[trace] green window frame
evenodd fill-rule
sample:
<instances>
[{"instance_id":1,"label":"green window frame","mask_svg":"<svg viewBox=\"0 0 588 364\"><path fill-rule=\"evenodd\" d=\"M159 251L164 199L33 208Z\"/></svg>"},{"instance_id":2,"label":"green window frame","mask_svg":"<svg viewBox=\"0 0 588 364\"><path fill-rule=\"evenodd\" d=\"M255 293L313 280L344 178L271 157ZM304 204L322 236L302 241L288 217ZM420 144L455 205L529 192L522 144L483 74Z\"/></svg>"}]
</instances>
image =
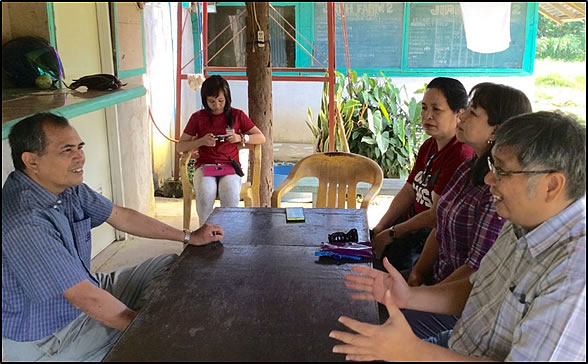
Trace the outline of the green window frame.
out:
<instances>
[{"instance_id":1,"label":"green window frame","mask_svg":"<svg viewBox=\"0 0 588 364\"><path fill-rule=\"evenodd\" d=\"M312 48L302 37L306 38L312 45L314 42L313 34L314 18L314 3L298 2L272 2L271 5L275 7L291 6L294 7L295 17L295 24L293 24L297 30L296 37L296 41L305 46L307 51L312 52ZM295 67L299 68L310 67L311 62L311 58L300 46L296 45L295 52ZM234 7L241 6L245 7L245 2L219 2L215 4L217 7L228 6ZM222 75L227 74L240 75L244 75L244 72L214 72ZM300 72L275 72L276 75L303 74ZM195 41L195 55L200 51Z\"/></svg>"},{"instance_id":2,"label":"green window frame","mask_svg":"<svg viewBox=\"0 0 588 364\"><path fill-rule=\"evenodd\" d=\"M446 75L459 76L523 76L532 74L534 61L538 19L539 2L526 3L525 26L524 32L525 44L523 53L522 66L518 68L435 68L431 67L421 68L408 68L408 45L411 4L437 4L433 2L420 3L404 2L402 32L402 51L400 67L380 68L373 67L365 68L358 68L351 65L351 69L360 74L366 73L370 76L380 76L382 73L387 76L402 77L425 77ZM313 52L306 41L302 39L300 34L315 46L315 2L280 2L271 4L275 6L295 6L295 26L297 30L296 38L298 42L306 46L308 51ZM296 68L307 68L312 67L311 57L297 45L296 50ZM245 6L245 2L218 2L215 6ZM343 73L347 72L345 62L337 65L336 70ZM342 37L337 37L336 47L342 47L343 43ZM336 16L336 23L341 22L340 17ZM460 4L458 3L445 3L449 4ZM336 11L338 15L338 5ZM324 19L325 24L328 19Z\"/></svg>"}]
</instances>

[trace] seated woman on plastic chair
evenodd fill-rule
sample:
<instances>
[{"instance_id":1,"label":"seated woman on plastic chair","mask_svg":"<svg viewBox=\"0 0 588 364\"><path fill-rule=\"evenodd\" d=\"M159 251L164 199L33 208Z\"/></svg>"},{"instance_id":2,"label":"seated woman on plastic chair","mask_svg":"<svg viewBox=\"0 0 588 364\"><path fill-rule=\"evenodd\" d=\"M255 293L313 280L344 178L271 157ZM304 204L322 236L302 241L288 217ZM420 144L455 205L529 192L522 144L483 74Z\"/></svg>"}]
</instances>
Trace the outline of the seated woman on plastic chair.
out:
<instances>
[{"instance_id":1,"label":"seated woman on plastic chair","mask_svg":"<svg viewBox=\"0 0 588 364\"><path fill-rule=\"evenodd\" d=\"M436 222L436 209L439 197L455 171L462 162L474 156L475 152L471 147L456 139L456 132L458 117L467 108L468 94L462 83L456 79L438 76L429 83L423 96L421 117L424 132L430 136L420 148L413 168L403 188L394 198L387 211L371 232L375 256L374 263L375 268L385 271L382 260L386 256L390 263L400 271L410 269L419 257L429 234Z\"/></svg>"},{"instance_id":2,"label":"seated woman on plastic chair","mask_svg":"<svg viewBox=\"0 0 588 364\"><path fill-rule=\"evenodd\" d=\"M204 109L192 114L176 147L177 153L198 150L193 180L196 197L196 209L201 226L212 212L217 193L223 207L238 207L241 185L241 177L238 173L240 169L239 156L239 147L248 144L263 144L266 140L262 133L242 110L231 107L231 96L228 82L222 76L214 75L206 79L202 85L201 92L201 98Z\"/></svg>"}]
</instances>

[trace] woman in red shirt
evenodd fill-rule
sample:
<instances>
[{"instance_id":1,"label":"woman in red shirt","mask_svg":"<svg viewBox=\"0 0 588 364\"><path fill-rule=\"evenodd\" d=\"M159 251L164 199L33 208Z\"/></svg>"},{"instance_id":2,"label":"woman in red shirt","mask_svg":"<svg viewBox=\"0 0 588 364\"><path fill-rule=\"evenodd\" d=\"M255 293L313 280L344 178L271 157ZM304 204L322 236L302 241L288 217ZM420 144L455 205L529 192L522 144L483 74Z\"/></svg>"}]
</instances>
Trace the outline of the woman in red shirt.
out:
<instances>
[{"instance_id":1,"label":"woman in red shirt","mask_svg":"<svg viewBox=\"0 0 588 364\"><path fill-rule=\"evenodd\" d=\"M398 270L405 270L411 268L420 255L427 237L436 222L436 205L443 190L458 166L465 160L475 156L474 149L455 139L458 118L467 106L468 94L461 82L453 78L437 77L429 83L423 97L421 117L424 131L430 136L419 149L417 159L405 185L393 200L389 208L378 224L372 230L372 242L375 254L374 267L383 270L382 259L385 255Z\"/></svg>"},{"instance_id":2,"label":"woman in red shirt","mask_svg":"<svg viewBox=\"0 0 588 364\"><path fill-rule=\"evenodd\" d=\"M218 195L222 207L238 207L241 186L241 178L232 167L233 161L240 165L239 160L239 147L248 144L263 144L266 140L262 133L242 110L231 107L231 95L228 82L222 77L218 75L213 75L206 79L202 85L201 92L201 98L204 109L192 114L176 147L178 153L194 150L198 150L193 181L196 194L196 209L201 226L212 212L215 199Z\"/></svg>"}]
</instances>

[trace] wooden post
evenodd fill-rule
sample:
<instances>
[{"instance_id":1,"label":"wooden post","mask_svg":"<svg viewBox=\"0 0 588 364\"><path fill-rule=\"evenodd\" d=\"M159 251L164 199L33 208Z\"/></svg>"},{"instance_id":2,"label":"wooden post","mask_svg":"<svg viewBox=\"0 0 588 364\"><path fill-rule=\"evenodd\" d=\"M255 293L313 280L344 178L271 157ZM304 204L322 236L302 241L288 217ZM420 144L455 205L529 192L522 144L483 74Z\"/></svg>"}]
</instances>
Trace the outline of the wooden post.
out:
<instances>
[{"instance_id":1,"label":"wooden post","mask_svg":"<svg viewBox=\"0 0 588 364\"><path fill-rule=\"evenodd\" d=\"M248 108L250 118L265 136L266 141L262 148L261 178L260 185L260 207L271 207L271 195L273 191L273 164L274 160L273 149L273 137L272 128L273 120L272 97L272 78L269 35L269 2L246 2L247 17L246 22L246 71L248 82Z\"/></svg>"}]
</instances>

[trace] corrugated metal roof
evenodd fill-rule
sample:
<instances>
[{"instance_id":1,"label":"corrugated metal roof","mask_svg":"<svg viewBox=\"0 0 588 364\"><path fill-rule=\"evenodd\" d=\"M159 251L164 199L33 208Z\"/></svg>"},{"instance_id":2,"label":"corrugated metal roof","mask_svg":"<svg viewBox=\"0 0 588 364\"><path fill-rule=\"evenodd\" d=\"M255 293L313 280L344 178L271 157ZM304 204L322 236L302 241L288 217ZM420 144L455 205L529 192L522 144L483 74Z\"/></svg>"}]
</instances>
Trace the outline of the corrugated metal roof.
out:
<instances>
[{"instance_id":1,"label":"corrugated metal roof","mask_svg":"<svg viewBox=\"0 0 588 364\"><path fill-rule=\"evenodd\" d=\"M541 2L539 5L539 13L560 24L564 22L577 21L581 21L585 23L586 13L586 4L583 2L561 2L553 3Z\"/></svg>"}]
</instances>

